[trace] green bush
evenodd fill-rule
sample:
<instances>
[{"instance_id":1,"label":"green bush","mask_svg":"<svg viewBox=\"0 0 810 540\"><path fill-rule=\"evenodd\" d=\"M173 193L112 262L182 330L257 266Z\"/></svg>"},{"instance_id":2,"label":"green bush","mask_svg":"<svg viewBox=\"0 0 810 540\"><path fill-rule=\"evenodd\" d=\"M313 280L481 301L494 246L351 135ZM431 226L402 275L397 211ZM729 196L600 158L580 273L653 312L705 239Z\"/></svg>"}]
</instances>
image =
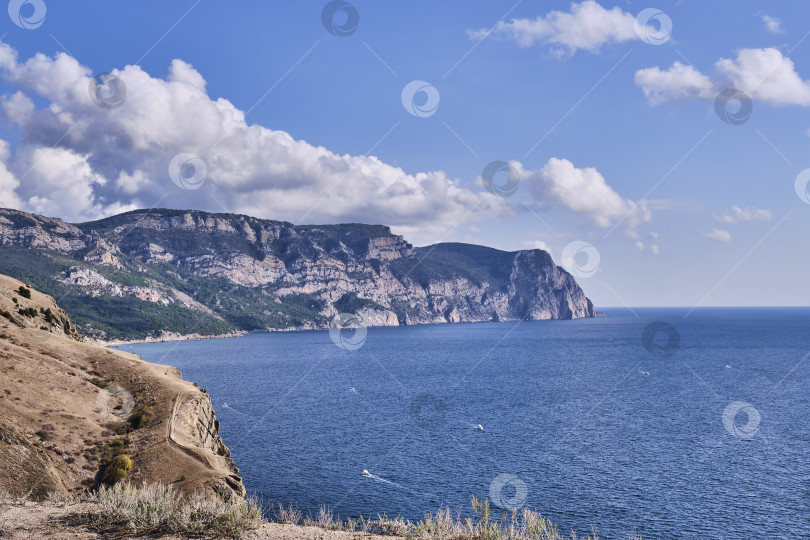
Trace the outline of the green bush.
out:
<instances>
[{"instance_id":1,"label":"green bush","mask_svg":"<svg viewBox=\"0 0 810 540\"><path fill-rule=\"evenodd\" d=\"M135 410L130 417L129 420L130 425L135 429L139 429L151 422L154 416L154 408L151 406L142 406Z\"/></svg>"},{"instance_id":2,"label":"green bush","mask_svg":"<svg viewBox=\"0 0 810 540\"><path fill-rule=\"evenodd\" d=\"M128 455L124 454L120 454L114 458L106 465L101 481L103 485L111 486L116 484L125 478L126 478L132 467L132 462Z\"/></svg>"},{"instance_id":3,"label":"green bush","mask_svg":"<svg viewBox=\"0 0 810 540\"><path fill-rule=\"evenodd\" d=\"M32 307L28 307L30 308L22 308L18 309L18 313L23 316L31 318L37 317L38 313L36 309Z\"/></svg>"},{"instance_id":4,"label":"green bush","mask_svg":"<svg viewBox=\"0 0 810 540\"><path fill-rule=\"evenodd\" d=\"M18 290L19 294L23 297L27 299L31 299L31 291L30 289L25 287L26 286L20 286Z\"/></svg>"}]
</instances>

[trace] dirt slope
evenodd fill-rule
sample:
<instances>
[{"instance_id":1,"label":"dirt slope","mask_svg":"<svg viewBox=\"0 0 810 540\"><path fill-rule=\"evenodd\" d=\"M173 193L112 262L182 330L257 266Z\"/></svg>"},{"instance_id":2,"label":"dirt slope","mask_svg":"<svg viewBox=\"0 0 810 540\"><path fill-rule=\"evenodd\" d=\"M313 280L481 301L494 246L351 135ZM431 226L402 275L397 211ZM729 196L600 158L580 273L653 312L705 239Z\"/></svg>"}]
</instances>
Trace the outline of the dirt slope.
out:
<instances>
[{"instance_id":1,"label":"dirt slope","mask_svg":"<svg viewBox=\"0 0 810 540\"><path fill-rule=\"evenodd\" d=\"M135 355L103 348L81 342L67 316L50 297L31 289L29 300L19 289L25 284L0 274L0 492L37 499L43 498L50 492L76 492L86 489L98 480L101 465L117 454L127 453L133 463L127 479L132 482L162 482L188 492L202 489L227 495L244 495L244 488L228 451L218 434L218 425L208 396L191 383L182 381L176 368L146 363Z\"/></svg>"}]
</instances>

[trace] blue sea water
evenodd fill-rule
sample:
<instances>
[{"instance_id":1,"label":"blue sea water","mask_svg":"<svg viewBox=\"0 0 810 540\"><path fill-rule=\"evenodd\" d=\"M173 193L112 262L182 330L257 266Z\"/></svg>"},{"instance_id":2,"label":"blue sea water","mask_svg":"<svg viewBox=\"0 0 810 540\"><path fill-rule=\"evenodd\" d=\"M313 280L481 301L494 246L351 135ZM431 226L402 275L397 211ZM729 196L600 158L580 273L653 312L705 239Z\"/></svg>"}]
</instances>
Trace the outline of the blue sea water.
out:
<instances>
[{"instance_id":1,"label":"blue sea water","mask_svg":"<svg viewBox=\"0 0 810 540\"><path fill-rule=\"evenodd\" d=\"M209 392L221 423L221 434L241 470L247 489L269 502L294 503L310 511L326 504L344 518L382 514L417 519L443 505L468 512L470 496L489 497L506 507L525 505L551 518L563 529L588 533L594 525L604 538L627 538L633 531L647 538L810 538L810 310L806 308L704 308L693 311L674 309L608 310L605 318L569 321L515 322L370 328L359 350L337 347L327 331L257 334L243 338L121 346L151 362L174 365ZM658 320L672 326L648 326Z\"/></svg>"}]
</instances>

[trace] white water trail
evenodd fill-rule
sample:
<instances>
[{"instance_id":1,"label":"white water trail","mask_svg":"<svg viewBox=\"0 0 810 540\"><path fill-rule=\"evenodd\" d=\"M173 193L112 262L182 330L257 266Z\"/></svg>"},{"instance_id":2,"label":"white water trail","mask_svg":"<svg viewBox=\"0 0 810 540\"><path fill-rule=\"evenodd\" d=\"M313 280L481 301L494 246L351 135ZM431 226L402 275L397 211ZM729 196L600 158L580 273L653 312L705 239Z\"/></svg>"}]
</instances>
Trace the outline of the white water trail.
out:
<instances>
[{"instance_id":1,"label":"white water trail","mask_svg":"<svg viewBox=\"0 0 810 540\"><path fill-rule=\"evenodd\" d=\"M376 475L370 473L367 475L363 475L367 478L385 483L391 485L395 486L401 489L406 489L405 487L395 482L386 479Z\"/></svg>"}]
</instances>

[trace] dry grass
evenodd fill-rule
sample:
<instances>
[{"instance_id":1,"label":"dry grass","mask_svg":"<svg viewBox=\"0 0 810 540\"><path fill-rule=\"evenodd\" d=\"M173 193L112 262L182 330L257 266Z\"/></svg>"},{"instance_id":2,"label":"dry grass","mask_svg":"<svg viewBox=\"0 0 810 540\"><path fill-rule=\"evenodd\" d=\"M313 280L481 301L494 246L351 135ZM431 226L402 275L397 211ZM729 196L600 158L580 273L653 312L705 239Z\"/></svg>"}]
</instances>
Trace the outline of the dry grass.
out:
<instances>
[{"instance_id":1,"label":"dry grass","mask_svg":"<svg viewBox=\"0 0 810 540\"><path fill-rule=\"evenodd\" d=\"M49 503L60 506L68 506L76 504L80 501L80 497L73 493L67 492L50 492L45 500Z\"/></svg>"},{"instance_id":2,"label":"dry grass","mask_svg":"<svg viewBox=\"0 0 810 540\"><path fill-rule=\"evenodd\" d=\"M447 508L440 509L436 514L429 514L422 520L415 523L400 517L390 518L385 515L378 515L376 519L365 519L340 521L328 507L321 507L316 516L304 520L304 524L318 527L328 530L337 530L368 533L379 535L403 537L410 540L600 540L596 530L585 536L579 536L573 531L567 534L560 532L556 525L536 512L528 509L517 510L493 520L489 501L472 498L473 517L466 517L460 514L454 514ZM276 516L280 523L298 523L299 519L295 521L281 521L281 515L289 516L289 510L280 506ZM633 535L628 540L642 540L640 536Z\"/></svg>"},{"instance_id":3,"label":"dry grass","mask_svg":"<svg viewBox=\"0 0 810 540\"><path fill-rule=\"evenodd\" d=\"M301 523L303 517L303 513L298 507L291 505L285 507L279 503L278 506L275 510L275 518L278 523L297 525Z\"/></svg>"},{"instance_id":4,"label":"dry grass","mask_svg":"<svg viewBox=\"0 0 810 540\"><path fill-rule=\"evenodd\" d=\"M99 530L124 529L134 534L153 534L162 533L238 537L244 532L259 527L263 521L261 509L255 501L238 499L229 500L208 498L201 495L183 497L168 487L158 484L144 485L138 488L127 484L117 484L111 487L101 487L92 502L96 503L84 517L84 521L93 528Z\"/></svg>"}]
</instances>

